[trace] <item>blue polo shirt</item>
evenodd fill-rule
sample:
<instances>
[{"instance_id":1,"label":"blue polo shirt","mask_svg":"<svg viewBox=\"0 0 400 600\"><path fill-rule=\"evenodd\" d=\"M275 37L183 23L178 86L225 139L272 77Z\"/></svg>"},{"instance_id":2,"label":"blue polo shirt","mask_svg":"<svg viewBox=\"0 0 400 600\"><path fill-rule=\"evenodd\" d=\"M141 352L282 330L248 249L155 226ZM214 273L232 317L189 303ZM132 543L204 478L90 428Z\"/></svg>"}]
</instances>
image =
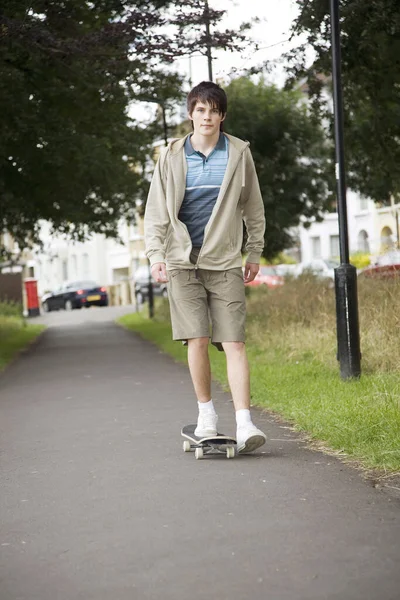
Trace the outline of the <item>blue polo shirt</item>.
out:
<instances>
[{"instance_id":1,"label":"blue polo shirt","mask_svg":"<svg viewBox=\"0 0 400 600\"><path fill-rule=\"evenodd\" d=\"M189 136L184 145L187 163L187 170L185 194L179 213L178 218L186 225L194 247L201 247L204 239L204 231L216 202L226 170L229 153L229 139L221 132L220 137L215 147L207 157L199 151L194 150Z\"/></svg>"}]
</instances>

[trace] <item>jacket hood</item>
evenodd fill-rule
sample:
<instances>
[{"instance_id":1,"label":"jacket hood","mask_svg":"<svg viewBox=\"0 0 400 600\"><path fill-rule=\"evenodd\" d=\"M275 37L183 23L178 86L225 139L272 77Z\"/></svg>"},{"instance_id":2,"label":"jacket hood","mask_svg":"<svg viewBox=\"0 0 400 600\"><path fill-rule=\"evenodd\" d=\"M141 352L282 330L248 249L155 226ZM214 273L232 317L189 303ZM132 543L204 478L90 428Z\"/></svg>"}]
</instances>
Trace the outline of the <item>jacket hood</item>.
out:
<instances>
[{"instance_id":1,"label":"jacket hood","mask_svg":"<svg viewBox=\"0 0 400 600\"><path fill-rule=\"evenodd\" d=\"M248 141L244 141L238 138L225 133L223 133L229 140L229 141L241 155L244 152L246 148L250 146L250 144ZM177 153L181 150L185 143L187 138L193 134L188 134L182 138L177 138L173 139L169 142L168 147L172 155L173 154Z\"/></svg>"}]
</instances>

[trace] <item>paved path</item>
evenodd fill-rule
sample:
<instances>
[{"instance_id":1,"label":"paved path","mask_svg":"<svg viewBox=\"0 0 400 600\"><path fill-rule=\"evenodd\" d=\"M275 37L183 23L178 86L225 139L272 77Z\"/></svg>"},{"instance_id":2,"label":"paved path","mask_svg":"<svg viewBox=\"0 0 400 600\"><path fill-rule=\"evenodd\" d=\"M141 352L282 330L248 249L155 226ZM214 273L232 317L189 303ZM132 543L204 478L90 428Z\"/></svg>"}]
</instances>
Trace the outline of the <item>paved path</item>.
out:
<instances>
[{"instance_id":1,"label":"paved path","mask_svg":"<svg viewBox=\"0 0 400 600\"><path fill-rule=\"evenodd\" d=\"M0 600L211 600L398 600L400 596L400 507L398 501L370 487L358 474L332 458L307 450L291 431L274 423L269 416L258 413L255 420L271 438L261 454L228 460L222 456L196 461L193 454L183 454L179 432L181 425L194 420L195 406L187 369L112 322L116 309L49 314L45 319L51 326L36 345L0 376L0 457L1 465ZM216 388L214 395L223 431L234 433L233 411L229 396Z\"/></svg>"}]
</instances>

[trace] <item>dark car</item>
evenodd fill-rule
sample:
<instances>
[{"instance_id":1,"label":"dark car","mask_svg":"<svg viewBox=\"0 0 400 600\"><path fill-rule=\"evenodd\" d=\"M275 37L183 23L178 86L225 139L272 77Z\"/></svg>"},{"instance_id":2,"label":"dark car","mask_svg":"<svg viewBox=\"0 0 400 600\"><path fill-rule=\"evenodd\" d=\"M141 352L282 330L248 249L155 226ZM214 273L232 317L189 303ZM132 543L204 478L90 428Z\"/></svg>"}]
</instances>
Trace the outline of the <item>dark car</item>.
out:
<instances>
[{"instance_id":1,"label":"dark car","mask_svg":"<svg viewBox=\"0 0 400 600\"><path fill-rule=\"evenodd\" d=\"M138 267L138 268L134 274L135 290L135 294L137 302L141 303L148 297L150 270L149 265L143 265ZM151 278L152 283L153 287L153 295L158 296L167 297L167 283L159 283L154 280L154 278Z\"/></svg>"},{"instance_id":2,"label":"dark car","mask_svg":"<svg viewBox=\"0 0 400 600\"><path fill-rule=\"evenodd\" d=\"M108 306L108 295L105 287L101 287L92 281L76 281L64 285L58 290L53 293L44 294L41 300L43 309L46 312L62 309L69 310L82 308L84 306L87 308L94 305L101 306Z\"/></svg>"}]
</instances>

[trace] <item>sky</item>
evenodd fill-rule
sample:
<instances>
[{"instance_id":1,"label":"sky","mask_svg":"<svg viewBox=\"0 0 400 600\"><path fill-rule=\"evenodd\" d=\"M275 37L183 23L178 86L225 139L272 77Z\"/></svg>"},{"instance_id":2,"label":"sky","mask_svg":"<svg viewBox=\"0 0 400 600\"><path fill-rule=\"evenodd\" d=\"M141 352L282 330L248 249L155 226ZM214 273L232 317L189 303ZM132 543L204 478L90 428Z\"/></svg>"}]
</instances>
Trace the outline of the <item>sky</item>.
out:
<instances>
[{"instance_id":1,"label":"sky","mask_svg":"<svg viewBox=\"0 0 400 600\"><path fill-rule=\"evenodd\" d=\"M290 27L298 12L297 3L293 0L210 0L210 6L218 10L227 10L219 28L238 28L241 23L257 17L262 21L253 27L249 35L259 44L259 51L255 52L247 50L242 53L221 51L214 53L215 60L213 61L214 79L222 78L228 80L242 70L266 61L276 60L294 44L288 41L290 34ZM195 57L191 59L192 65L192 77L194 85L208 77L207 63L205 57ZM179 71L188 73L189 59L177 61ZM277 69L272 78L278 84L283 83L283 76L282 69Z\"/></svg>"},{"instance_id":2,"label":"sky","mask_svg":"<svg viewBox=\"0 0 400 600\"><path fill-rule=\"evenodd\" d=\"M273 72L268 75L268 80L279 86L283 85L285 77L283 68L279 64L279 57L293 46L294 42L289 41L291 25L298 13L298 6L296 0L209 0L210 7L220 10L228 10L218 28L236 28L243 22L257 17L262 21L253 27L248 35L258 43L259 48L257 52L246 50L242 52L234 52L218 51L213 53L213 71L214 81L222 78L227 84L231 78L239 75L241 71L268 61L274 61L275 67ZM190 59L186 58L175 61L172 67L189 80L190 65L193 85L208 79L207 57L196 55ZM132 118L148 120L155 111L155 105L143 103L134 103L130 112Z\"/></svg>"}]
</instances>

